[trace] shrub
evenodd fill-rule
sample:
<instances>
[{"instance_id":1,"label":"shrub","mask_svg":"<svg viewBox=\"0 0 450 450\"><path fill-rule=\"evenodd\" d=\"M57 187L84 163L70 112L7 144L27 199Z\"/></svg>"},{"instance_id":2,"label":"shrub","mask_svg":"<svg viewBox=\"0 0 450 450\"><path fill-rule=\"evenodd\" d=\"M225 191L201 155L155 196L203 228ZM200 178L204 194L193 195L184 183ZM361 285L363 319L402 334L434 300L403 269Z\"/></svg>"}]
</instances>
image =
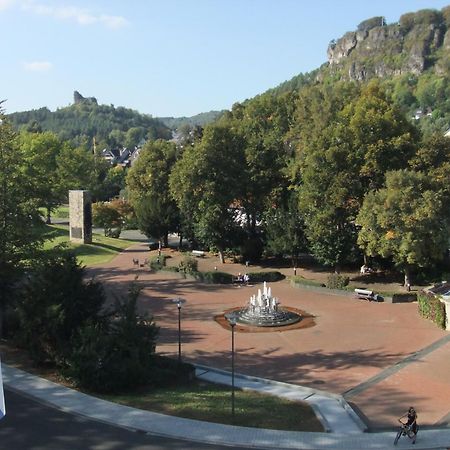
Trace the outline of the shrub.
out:
<instances>
[{"instance_id":1,"label":"shrub","mask_svg":"<svg viewBox=\"0 0 450 450\"><path fill-rule=\"evenodd\" d=\"M122 230L119 226L118 228L108 230L108 231L105 235L108 237L114 238L118 239L120 236Z\"/></svg>"},{"instance_id":2,"label":"shrub","mask_svg":"<svg viewBox=\"0 0 450 450\"><path fill-rule=\"evenodd\" d=\"M159 256L153 256L149 262L149 265L151 269L156 271L161 270L166 266L166 260L170 257L167 255L162 254Z\"/></svg>"},{"instance_id":3,"label":"shrub","mask_svg":"<svg viewBox=\"0 0 450 450\"><path fill-rule=\"evenodd\" d=\"M166 386L184 384L190 383L195 376L195 367L191 364L183 362L179 364L178 360L173 359L163 356L155 355L153 361L153 369L148 380L148 382L156 386Z\"/></svg>"},{"instance_id":4,"label":"shrub","mask_svg":"<svg viewBox=\"0 0 450 450\"><path fill-rule=\"evenodd\" d=\"M430 320L437 324L438 328L445 329L446 325L446 321L445 304L439 300L439 298L434 295L430 293L421 292L417 295L418 303L419 313L425 318Z\"/></svg>"},{"instance_id":5,"label":"shrub","mask_svg":"<svg viewBox=\"0 0 450 450\"><path fill-rule=\"evenodd\" d=\"M252 272L248 274L251 282L259 283L264 281L269 282L274 282L279 281L285 278L285 276L281 273L277 271L269 271L267 272Z\"/></svg>"},{"instance_id":6,"label":"shrub","mask_svg":"<svg viewBox=\"0 0 450 450\"><path fill-rule=\"evenodd\" d=\"M87 322L98 320L105 300L104 293L101 284L93 281L85 282L84 277L84 270L78 263L74 254L56 249L38 262L23 285L16 306L16 318L20 322L20 327L17 331L17 338L20 344L28 350L32 359L37 363L50 362L63 365L72 350L72 339Z\"/></svg>"},{"instance_id":7,"label":"shrub","mask_svg":"<svg viewBox=\"0 0 450 450\"><path fill-rule=\"evenodd\" d=\"M136 304L139 293L139 289L134 284L129 292L128 299L118 303L114 314L102 323L89 323L84 326L73 341L73 349L70 360L70 367L68 372L81 387L98 392L116 392L146 384L153 371L155 344L158 329L150 318L142 317L137 315Z\"/></svg>"},{"instance_id":8,"label":"shrub","mask_svg":"<svg viewBox=\"0 0 450 450\"><path fill-rule=\"evenodd\" d=\"M349 283L349 278L348 276L344 276L337 273L333 273L328 276L326 284L326 287L330 289L344 289Z\"/></svg>"},{"instance_id":9,"label":"shrub","mask_svg":"<svg viewBox=\"0 0 450 450\"><path fill-rule=\"evenodd\" d=\"M179 264L178 266L178 270L180 273L187 274L192 274L198 272L198 261L194 258L190 256L185 256Z\"/></svg>"},{"instance_id":10,"label":"shrub","mask_svg":"<svg viewBox=\"0 0 450 450\"><path fill-rule=\"evenodd\" d=\"M233 280L233 276L231 274L223 272L217 271L210 271L208 272L201 272L201 280L206 283L217 284L231 284Z\"/></svg>"},{"instance_id":11,"label":"shrub","mask_svg":"<svg viewBox=\"0 0 450 450\"><path fill-rule=\"evenodd\" d=\"M417 294L414 292L407 292L403 293L394 293L392 296L392 302L395 303L400 303L416 301L417 299Z\"/></svg>"}]
</instances>

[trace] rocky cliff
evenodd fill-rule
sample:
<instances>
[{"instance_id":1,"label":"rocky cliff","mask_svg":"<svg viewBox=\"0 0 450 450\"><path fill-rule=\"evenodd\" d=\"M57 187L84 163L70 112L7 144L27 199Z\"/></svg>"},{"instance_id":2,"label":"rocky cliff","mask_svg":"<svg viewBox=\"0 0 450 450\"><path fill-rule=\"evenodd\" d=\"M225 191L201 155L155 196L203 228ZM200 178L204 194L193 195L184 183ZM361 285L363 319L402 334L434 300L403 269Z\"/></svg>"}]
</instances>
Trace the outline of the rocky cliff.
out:
<instances>
[{"instance_id":1,"label":"rocky cliff","mask_svg":"<svg viewBox=\"0 0 450 450\"><path fill-rule=\"evenodd\" d=\"M415 13L409 13L402 16L398 23L387 25L383 17L375 17L362 22L356 31L347 33L339 39L331 42L327 50L328 60L328 69L333 73L339 73L346 78L361 81L374 77L388 77L408 73L419 74L428 69L434 69L438 74L448 72L450 67L450 5L441 11L433 10L422 10Z\"/></svg>"},{"instance_id":2,"label":"rocky cliff","mask_svg":"<svg viewBox=\"0 0 450 450\"><path fill-rule=\"evenodd\" d=\"M75 104L85 103L89 103L98 104L97 99L94 97L87 97L87 98L82 95L77 91L75 90L73 95L74 103Z\"/></svg>"}]
</instances>

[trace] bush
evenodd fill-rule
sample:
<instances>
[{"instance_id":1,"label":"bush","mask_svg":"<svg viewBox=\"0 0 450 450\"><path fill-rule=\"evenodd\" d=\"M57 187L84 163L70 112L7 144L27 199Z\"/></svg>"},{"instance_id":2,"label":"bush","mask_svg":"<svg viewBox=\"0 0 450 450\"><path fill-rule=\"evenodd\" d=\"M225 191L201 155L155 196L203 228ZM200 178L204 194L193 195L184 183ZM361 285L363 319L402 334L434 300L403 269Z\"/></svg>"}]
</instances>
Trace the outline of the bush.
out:
<instances>
[{"instance_id":1,"label":"bush","mask_svg":"<svg viewBox=\"0 0 450 450\"><path fill-rule=\"evenodd\" d=\"M231 284L233 280L233 276L231 274L223 272L215 271L211 271L207 272L200 272L201 276L200 277L202 282L213 284Z\"/></svg>"},{"instance_id":2,"label":"bush","mask_svg":"<svg viewBox=\"0 0 450 450\"><path fill-rule=\"evenodd\" d=\"M149 262L149 265L151 269L156 271L161 270L166 266L166 260L170 257L167 255L162 254L159 256L153 256Z\"/></svg>"},{"instance_id":3,"label":"bush","mask_svg":"<svg viewBox=\"0 0 450 450\"><path fill-rule=\"evenodd\" d=\"M417 294L414 292L407 292L403 293L394 293L392 296L392 302L395 303L401 303L412 302L417 300Z\"/></svg>"},{"instance_id":4,"label":"bush","mask_svg":"<svg viewBox=\"0 0 450 450\"><path fill-rule=\"evenodd\" d=\"M333 273L328 276L326 284L326 287L330 289L344 289L349 283L349 278L348 276L344 276L336 273Z\"/></svg>"},{"instance_id":5,"label":"bush","mask_svg":"<svg viewBox=\"0 0 450 450\"><path fill-rule=\"evenodd\" d=\"M250 282L253 282L258 283L266 281L267 282L274 282L279 281L285 278L285 276L281 273L277 271L269 271L267 272L252 272L248 274L249 276Z\"/></svg>"},{"instance_id":6,"label":"bush","mask_svg":"<svg viewBox=\"0 0 450 450\"><path fill-rule=\"evenodd\" d=\"M16 306L16 317L19 321L21 327L17 330L16 337L19 343L28 350L33 361L37 363L51 362L62 366L72 351L72 339L87 322L99 320L105 299L101 284L93 281L85 282L84 277L84 270L78 263L74 254L55 249L35 265L27 280L23 284Z\"/></svg>"},{"instance_id":7,"label":"bush","mask_svg":"<svg viewBox=\"0 0 450 450\"><path fill-rule=\"evenodd\" d=\"M120 236L122 229L119 227L120 228L110 229L105 232L105 236L118 239Z\"/></svg>"},{"instance_id":8,"label":"bush","mask_svg":"<svg viewBox=\"0 0 450 450\"><path fill-rule=\"evenodd\" d=\"M154 356L153 363L153 369L148 380L148 382L156 386L166 386L184 384L190 383L195 376L195 367L191 364L182 362L180 365L177 360L162 356Z\"/></svg>"},{"instance_id":9,"label":"bush","mask_svg":"<svg viewBox=\"0 0 450 450\"><path fill-rule=\"evenodd\" d=\"M423 317L432 321L437 324L438 328L445 329L446 325L446 321L445 304L439 300L439 298L434 295L430 293L426 293L422 291L417 295L419 312Z\"/></svg>"},{"instance_id":10,"label":"bush","mask_svg":"<svg viewBox=\"0 0 450 450\"><path fill-rule=\"evenodd\" d=\"M198 261L194 258L189 256L185 256L179 264L178 266L178 270L180 273L187 274L192 274L198 272Z\"/></svg>"},{"instance_id":11,"label":"bush","mask_svg":"<svg viewBox=\"0 0 450 450\"><path fill-rule=\"evenodd\" d=\"M73 341L73 346L68 373L82 387L96 392L109 393L120 391L148 383L154 367L154 359L155 343L158 330L152 320L147 318L138 316L136 310L136 303L139 294L139 290L134 284L130 290L128 299L117 304L115 313L101 323L89 323L84 326Z\"/></svg>"}]
</instances>

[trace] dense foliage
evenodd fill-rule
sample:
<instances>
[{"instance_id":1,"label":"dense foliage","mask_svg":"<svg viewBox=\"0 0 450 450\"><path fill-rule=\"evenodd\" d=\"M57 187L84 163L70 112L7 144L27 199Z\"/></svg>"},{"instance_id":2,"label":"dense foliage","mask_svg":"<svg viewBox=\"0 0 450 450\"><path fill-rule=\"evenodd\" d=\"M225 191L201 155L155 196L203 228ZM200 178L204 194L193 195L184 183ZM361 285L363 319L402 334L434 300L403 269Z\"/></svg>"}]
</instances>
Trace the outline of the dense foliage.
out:
<instances>
[{"instance_id":1,"label":"dense foliage","mask_svg":"<svg viewBox=\"0 0 450 450\"><path fill-rule=\"evenodd\" d=\"M84 101L64 108L59 109L53 112L45 107L35 110L9 114L8 118L16 129L28 131L51 131L64 141L70 141L76 147L83 145L93 148L95 138L95 146L100 149L125 147L132 148L143 141L161 138L166 139L171 139L171 132L163 123L152 117L127 108L104 105L99 105L95 102Z\"/></svg>"},{"instance_id":2,"label":"dense foliage","mask_svg":"<svg viewBox=\"0 0 450 450\"><path fill-rule=\"evenodd\" d=\"M439 328L444 329L446 328L446 320L445 303L441 302L435 295L423 292L420 292L417 297L419 309L419 313L425 318L430 320L435 323Z\"/></svg>"},{"instance_id":3,"label":"dense foliage","mask_svg":"<svg viewBox=\"0 0 450 450\"><path fill-rule=\"evenodd\" d=\"M35 182L36 202L50 211L69 188L90 189L97 200L108 200L120 192L127 195L135 211L140 228L146 235L167 244L168 233L178 232L197 247L217 251L222 259L227 251L244 261L255 261L265 255L291 257L294 265L301 252L309 252L320 262L337 270L344 264L358 264L365 258L376 258L405 272L405 286L414 270L430 268L444 257L449 239L450 209L450 140L443 135L450 125L450 67L446 34L450 21L450 8L441 11L425 10L402 16L398 24L387 25L382 16L363 21L356 30L329 44L330 63L309 74L302 74L261 95L234 106L204 128L190 124L180 125L176 142L153 139L159 135L148 131L155 123L149 117L137 118L129 110L98 105L92 101L82 101L56 112L63 117L80 119L77 131L67 125L67 139L82 136L113 146L126 141L148 140L131 169L112 168L86 147L93 147L86 139L73 147L49 132L41 133L49 112L39 109L39 120L28 115L20 125L29 129L21 135L21 147L28 164L26 172ZM105 116L118 126L106 133ZM104 217L106 222L118 224L119 217ZM340 54L349 39L355 46ZM43 184L47 173L51 182L48 187Z\"/></svg>"}]
</instances>

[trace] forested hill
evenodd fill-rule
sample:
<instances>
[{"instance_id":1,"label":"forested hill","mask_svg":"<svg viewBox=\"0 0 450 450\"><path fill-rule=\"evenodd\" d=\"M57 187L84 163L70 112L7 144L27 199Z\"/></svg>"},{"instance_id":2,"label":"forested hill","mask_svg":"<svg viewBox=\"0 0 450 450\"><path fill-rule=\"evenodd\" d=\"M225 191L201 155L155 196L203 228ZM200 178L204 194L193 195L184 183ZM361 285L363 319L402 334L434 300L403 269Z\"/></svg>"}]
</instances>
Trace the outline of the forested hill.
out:
<instances>
[{"instance_id":1,"label":"forested hill","mask_svg":"<svg viewBox=\"0 0 450 450\"><path fill-rule=\"evenodd\" d=\"M201 126L203 127L209 123L213 122L219 118L223 115L225 111L221 110L222 111L211 111L203 113L198 114L190 117L158 117L159 120L165 124L169 128L174 130L187 125L190 127Z\"/></svg>"},{"instance_id":2,"label":"forested hill","mask_svg":"<svg viewBox=\"0 0 450 450\"><path fill-rule=\"evenodd\" d=\"M15 128L36 131L51 131L57 134L64 140L69 140L76 146L87 144L91 145L94 138L98 147L132 147L148 139L170 139L172 135L171 130L159 120L131 109L109 105L99 105L94 97L85 98L75 90L73 104L67 107L61 108L53 112L46 107L35 110L13 113L8 116Z\"/></svg>"},{"instance_id":3,"label":"forested hill","mask_svg":"<svg viewBox=\"0 0 450 450\"><path fill-rule=\"evenodd\" d=\"M289 95L293 92L299 93L313 85L334 86L342 82L363 84L377 78L397 105L411 118L415 118L421 130L428 134L434 131L445 131L450 125L450 5L439 11L428 9L402 15L396 23L387 24L384 17L374 17L361 22L354 31L347 32L341 37L331 41L326 52L328 60L319 68L309 73L297 75L263 94L276 96Z\"/></svg>"}]
</instances>

